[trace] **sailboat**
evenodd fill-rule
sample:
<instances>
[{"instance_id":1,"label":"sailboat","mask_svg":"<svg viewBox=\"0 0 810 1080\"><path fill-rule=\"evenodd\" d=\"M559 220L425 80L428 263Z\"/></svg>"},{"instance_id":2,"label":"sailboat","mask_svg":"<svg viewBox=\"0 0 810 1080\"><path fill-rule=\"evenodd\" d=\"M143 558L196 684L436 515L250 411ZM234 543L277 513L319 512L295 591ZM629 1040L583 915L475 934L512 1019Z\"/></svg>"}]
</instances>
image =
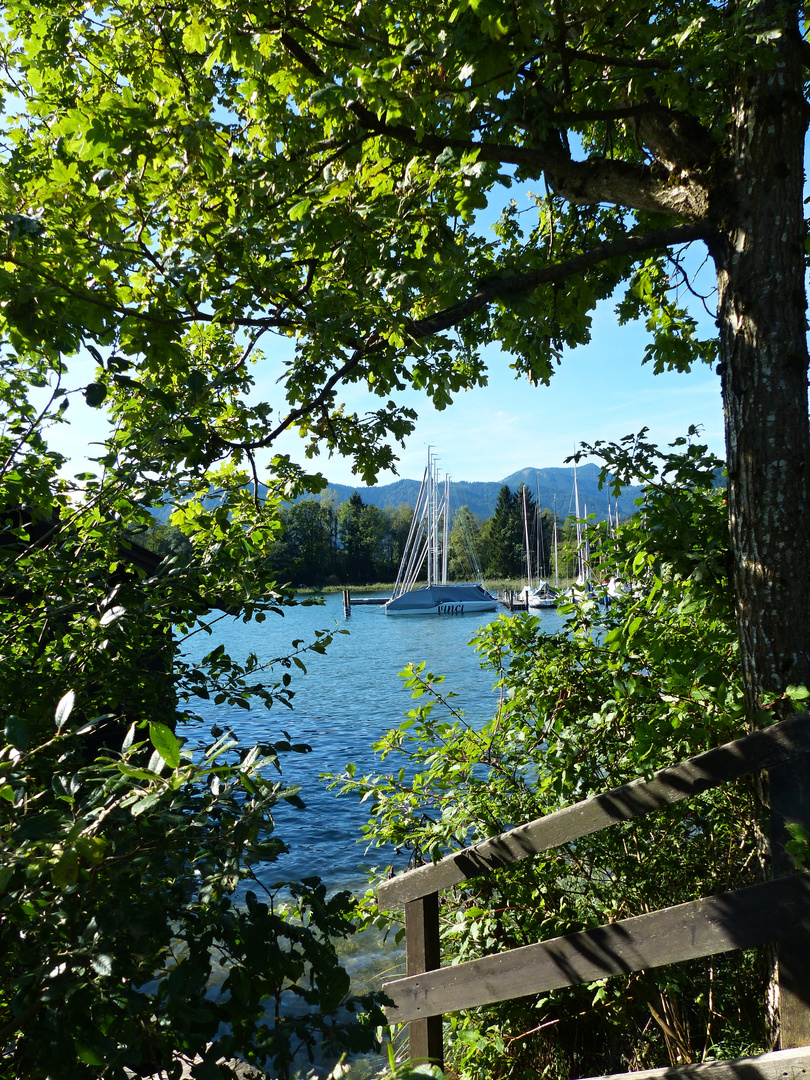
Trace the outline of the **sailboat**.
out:
<instances>
[{"instance_id":1,"label":"sailboat","mask_svg":"<svg viewBox=\"0 0 810 1080\"><path fill-rule=\"evenodd\" d=\"M479 583L448 583L447 576L450 518L449 477L440 486L435 458L429 450L427 464L418 496L408 538L405 545L392 597L384 606L386 615L454 615L495 610L498 602ZM427 567L427 584L417 588L416 582L425 563Z\"/></svg>"},{"instance_id":2,"label":"sailboat","mask_svg":"<svg viewBox=\"0 0 810 1080\"><path fill-rule=\"evenodd\" d=\"M583 520L580 516L580 509L576 462L573 464L573 481L575 509L576 537L575 570L575 584L567 591L567 595L571 600L580 602L593 596L593 586L591 581L590 560L590 547L587 532L587 527L583 535ZM587 504L584 508L584 518L587 523Z\"/></svg>"},{"instance_id":3,"label":"sailboat","mask_svg":"<svg viewBox=\"0 0 810 1080\"><path fill-rule=\"evenodd\" d=\"M539 511L539 500L535 505L537 545L537 557L536 564L538 571L538 579L536 588L532 584L532 563L525 484L522 488L522 500L524 535L524 543L526 558L527 584L523 591L523 596L528 608L538 609L555 607L556 600L547 583L539 578L540 562L540 545L542 533L542 522Z\"/></svg>"}]
</instances>

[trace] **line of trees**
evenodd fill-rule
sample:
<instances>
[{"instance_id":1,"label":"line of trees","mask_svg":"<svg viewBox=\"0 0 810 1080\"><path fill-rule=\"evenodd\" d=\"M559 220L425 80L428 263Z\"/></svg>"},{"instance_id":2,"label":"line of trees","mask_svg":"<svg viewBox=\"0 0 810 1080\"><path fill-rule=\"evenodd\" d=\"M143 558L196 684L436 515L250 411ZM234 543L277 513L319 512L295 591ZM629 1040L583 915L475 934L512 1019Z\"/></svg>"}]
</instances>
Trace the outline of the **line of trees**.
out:
<instances>
[{"instance_id":1,"label":"line of trees","mask_svg":"<svg viewBox=\"0 0 810 1080\"><path fill-rule=\"evenodd\" d=\"M277 579L298 586L362 585L395 580L413 518L413 508L406 504L383 508L365 504L357 491L343 504L329 498L300 500L279 512L284 526L268 553L269 564ZM455 512L449 538L448 575L454 582L476 578L476 565L487 579L525 578L526 574L526 549L522 490L502 486L493 516L483 521L465 505ZM548 578L554 575L554 524L552 511L538 508L531 493L526 489L525 498L533 576ZM191 546L181 530L166 523L152 527L144 541L150 549L163 556L191 556ZM575 521L570 519L558 524L559 576L569 577L576 543Z\"/></svg>"},{"instance_id":2,"label":"line of trees","mask_svg":"<svg viewBox=\"0 0 810 1080\"><path fill-rule=\"evenodd\" d=\"M356 491L346 502L306 500L293 504L283 511L284 531L271 550L269 559L279 579L309 586L336 584L362 584L394 578L414 513L407 505L383 509L365 503Z\"/></svg>"}]
</instances>

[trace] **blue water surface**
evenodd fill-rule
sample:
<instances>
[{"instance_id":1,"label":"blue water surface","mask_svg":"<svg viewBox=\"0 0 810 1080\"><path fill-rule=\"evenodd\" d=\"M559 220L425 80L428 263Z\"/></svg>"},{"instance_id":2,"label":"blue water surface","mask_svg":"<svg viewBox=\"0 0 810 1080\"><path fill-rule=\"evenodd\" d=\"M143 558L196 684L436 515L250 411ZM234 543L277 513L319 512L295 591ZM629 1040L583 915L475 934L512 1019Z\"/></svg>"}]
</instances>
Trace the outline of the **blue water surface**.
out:
<instances>
[{"instance_id":1,"label":"blue water surface","mask_svg":"<svg viewBox=\"0 0 810 1080\"><path fill-rule=\"evenodd\" d=\"M275 814L277 833L291 850L261 872L265 884L317 874L332 888L363 889L369 866L385 867L393 860L390 852L364 851L359 830L368 817L368 806L349 796L338 799L319 778L321 774L341 772L349 761L355 764L358 775L382 770L371 748L384 731L399 724L413 701L399 674L408 663L425 661L429 671L446 676L444 686L458 695L453 704L474 724L482 724L492 716L497 702L492 672L482 670L475 650L467 644L479 627L496 619L500 611L459 616L387 617L381 607L353 607L350 618L344 615L341 595L331 594L318 606L299 606L256 625L229 618L216 623L212 635L198 634L187 642L183 650L187 659L199 658L222 642L235 659L254 651L262 662L291 653L293 639L315 640L315 630L348 630L348 634L336 634L325 655L305 655L306 674L292 667L293 709L274 705L270 712L257 704L249 711L194 700L193 706L207 724L232 729L245 744L278 739L287 730L293 742L309 743L312 753L283 755L282 764L284 781L301 785L305 811L282 803ZM554 633L563 623L554 609L537 613L544 627ZM277 667L268 678L279 679L285 668Z\"/></svg>"}]
</instances>

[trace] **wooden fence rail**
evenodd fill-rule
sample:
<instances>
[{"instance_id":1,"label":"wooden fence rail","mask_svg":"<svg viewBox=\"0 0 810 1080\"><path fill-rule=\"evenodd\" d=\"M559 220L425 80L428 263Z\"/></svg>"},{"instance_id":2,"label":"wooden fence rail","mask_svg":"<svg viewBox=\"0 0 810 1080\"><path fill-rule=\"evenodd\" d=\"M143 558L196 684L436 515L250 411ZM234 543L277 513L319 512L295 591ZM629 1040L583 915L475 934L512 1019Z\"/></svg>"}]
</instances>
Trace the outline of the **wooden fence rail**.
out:
<instances>
[{"instance_id":1,"label":"wooden fence rail","mask_svg":"<svg viewBox=\"0 0 810 1080\"><path fill-rule=\"evenodd\" d=\"M376 893L381 909L405 906L407 964L406 975L383 985L394 1004L387 1012L392 1023L409 1022L411 1058L442 1063L442 1014L580 983L775 941L789 941L791 956L801 956L802 963L785 964L786 1001L793 1012L782 1022L788 1045L810 1044L810 966L804 964L810 941L810 874L797 873L732 892L695 901L446 968L440 966L439 923L439 893L459 883L625 821L658 810L709 789L766 768L784 783L787 769L799 794L778 792L771 804L782 807L772 822L772 834L784 841L786 822L796 810L806 828L810 742L810 714L801 714L628 784L573 805L381 883ZM778 872L792 871L784 858L774 860Z\"/></svg>"}]
</instances>

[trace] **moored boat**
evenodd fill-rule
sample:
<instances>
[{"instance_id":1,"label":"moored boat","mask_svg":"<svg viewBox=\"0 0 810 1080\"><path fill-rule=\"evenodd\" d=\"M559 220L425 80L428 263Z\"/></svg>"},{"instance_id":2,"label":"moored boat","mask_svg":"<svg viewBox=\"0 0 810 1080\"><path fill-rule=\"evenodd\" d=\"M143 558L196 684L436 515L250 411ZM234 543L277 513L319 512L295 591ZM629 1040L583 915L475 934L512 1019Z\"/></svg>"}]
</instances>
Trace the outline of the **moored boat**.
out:
<instances>
[{"instance_id":1,"label":"moored boat","mask_svg":"<svg viewBox=\"0 0 810 1080\"><path fill-rule=\"evenodd\" d=\"M525 588L524 595L528 608L540 609L555 608L557 601L557 594L549 587L547 583L540 581L537 588Z\"/></svg>"},{"instance_id":2,"label":"moored boat","mask_svg":"<svg viewBox=\"0 0 810 1080\"><path fill-rule=\"evenodd\" d=\"M496 600L478 583L449 583L448 584L430 585L409 590L390 600L385 606L386 614L399 616L436 614L441 615L461 615L474 612L492 611L496 608Z\"/></svg>"},{"instance_id":3,"label":"moored boat","mask_svg":"<svg viewBox=\"0 0 810 1080\"><path fill-rule=\"evenodd\" d=\"M392 598L384 605L385 615L458 615L495 610L498 602L478 583L451 583L447 581L448 547L450 523L449 478L445 479L441 496L434 459L429 451L427 465L417 501L412 524L401 562ZM427 564L427 584L418 587L416 583L425 563Z\"/></svg>"},{"instance_id":4,"label":"moored boat","mask_svg":"<svg viewBox=\"0 0 810 1080\"><path fill-rule=\"evenodd\" d=\"M532 583L532 557L530 541L529 518L527 506L526 487L522 485L522 502L526 575L528 584L524 588L520 595L522 600L526 605L527 609L535 609L552 608L556 606L556 593L552 590L547 582L539 578L541 563L542 523L539 504L539 495L534 507L534 518L536 546L536 565L538 572L538 578L536 588ZM556 550L556 521L555 523L555 552Z\"/></svg>"}]
</instances>

